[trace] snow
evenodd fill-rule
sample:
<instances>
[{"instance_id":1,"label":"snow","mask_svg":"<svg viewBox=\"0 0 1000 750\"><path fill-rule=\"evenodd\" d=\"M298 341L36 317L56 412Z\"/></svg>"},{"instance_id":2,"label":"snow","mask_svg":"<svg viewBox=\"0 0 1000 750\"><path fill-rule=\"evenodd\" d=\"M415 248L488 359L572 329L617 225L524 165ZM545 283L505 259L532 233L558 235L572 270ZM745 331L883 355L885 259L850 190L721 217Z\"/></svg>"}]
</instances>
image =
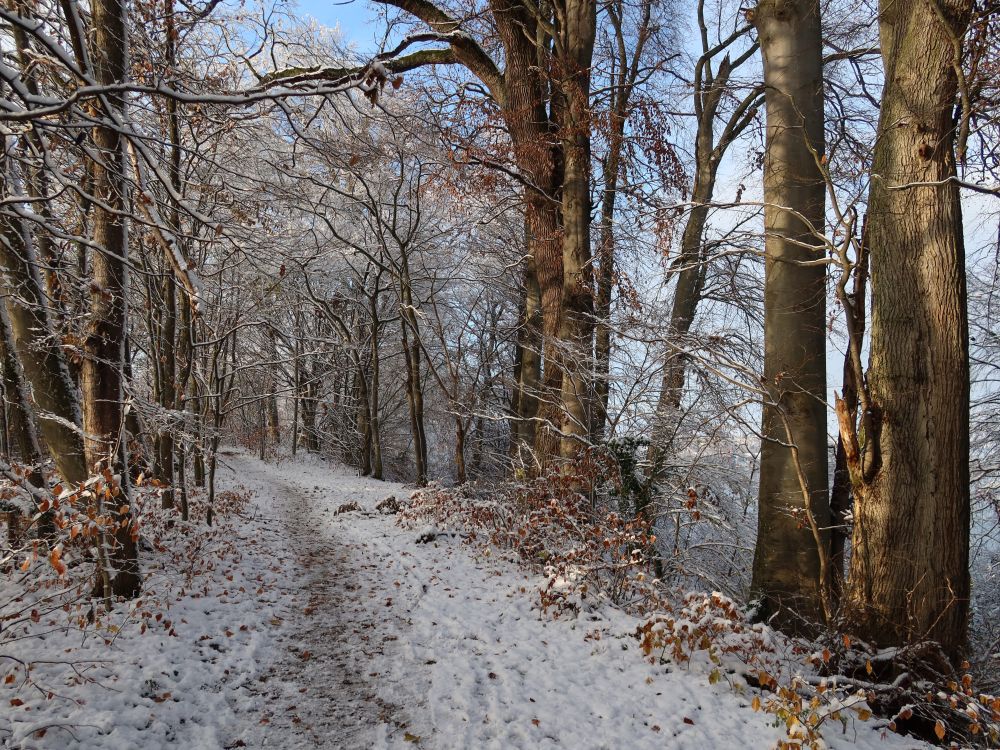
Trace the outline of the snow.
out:
<instances>
[{"instance_id":1,"label":"snow","mask_svg":"<svg viewBox=\"0 0 1000 750\"><path fill-rule=\"evenodd\" d=\"M44 613L39 623L17 625L45 638L0 639L0 679L14 665L4 654L36 663L31 675L55 696L24 686L22 671L12 684L0 685L0 746L15 748L383 748L766 748L787 737L784 723L750 707L755 692L730 675L710 685L710 663L649 664L633 635L639 621L606 605L571 619L552 619L537 609L537 590L545 581L493 552L487 554L436 527L433 541L417 542L424 529L402 527L374 507L391 494L402 502L411 492L403 486L357 477L349 470L309 458L270 464L236 453L223 456L219 480L222 489L253 491L250 503L238 513L223 513L211 534L185 537L178 522L163 530L157 551L146 553L147 591L141 604L116 610L118 631L65 627L63 612ZM852 713L844 732L838 722L823 732L828 748L913 748L917 741L879 731L876 721L862 722ZM141 612L158 597L170 603L144 635L140 633ZM11 582L0 583L0 618L9 613ZM337 508L354 501L362 510L337 514Z\"/></svg>"}]
</instances>

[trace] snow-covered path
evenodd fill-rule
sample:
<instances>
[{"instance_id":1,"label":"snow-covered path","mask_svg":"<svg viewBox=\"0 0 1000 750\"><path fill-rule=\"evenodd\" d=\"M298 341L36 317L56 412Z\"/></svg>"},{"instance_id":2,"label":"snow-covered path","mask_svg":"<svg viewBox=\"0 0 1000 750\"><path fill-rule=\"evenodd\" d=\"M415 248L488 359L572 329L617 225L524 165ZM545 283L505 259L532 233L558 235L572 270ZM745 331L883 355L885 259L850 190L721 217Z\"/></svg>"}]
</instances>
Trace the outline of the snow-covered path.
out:
<instances>
[{"instance_id":1,"label":"snow-covered path","mask_svg":"<svg viewBox=\"0 0 1000 750\"><path fill-rule=\"evenodd\" d=\"M369 507L382 498L385 487L338 475L330 487L332 470L318 469L317 485L309 486L300 464L292 472L242 455L226 456L226 462L239 480L256 489L258 507L272 516L271 523L282 529L282 552L290 570L282 585L298 604L280 638L282 657L270 665L260 680L262 693L267 697L266 724L252 721L261 707L254 704L244 742L250 747L308 748L321 747L365 748L385 744L406 726L403 710L379 696L375 664L401 625L396 611L372 612L371 602L379 596L378 570L382 561L367 545L331 521L340 504L360 501Z\"/></svg>"},{"instance_id":2,"label":"snow-covered path","mask_svg":"<svg viewBox=\"0 0 1000 750\"><path fill-rule=\"evenodd\" d=\"M324 748L414 747L437 748L767 748L784 735L769 716L751 712L749 698L724 682L710 687L704 673L649 663L642 659L633 636L635 621L612 610L574 620L550 620L533 607L538 580L504 560L475 559L468 547L450 536L422 545L415 531L403 529L373 507L387 496L405 497L408 491L397 485L358 478L326 465L297 463L263 464L245 455L226 458L238 477L256 490L260 508L270 508L287 530L285 542L299 572L289 583L307 603L284 636L286 657L271 668L273 710L267 723L245 733L247 747ZM845 732L831 726L828 739L832 747L914 747L918 744L894 735L884 737L852 719ZM341 505L357 502L361 510L336 514ZM296 707L282 713L282 702Z\"/></svg>"}]
</instances>

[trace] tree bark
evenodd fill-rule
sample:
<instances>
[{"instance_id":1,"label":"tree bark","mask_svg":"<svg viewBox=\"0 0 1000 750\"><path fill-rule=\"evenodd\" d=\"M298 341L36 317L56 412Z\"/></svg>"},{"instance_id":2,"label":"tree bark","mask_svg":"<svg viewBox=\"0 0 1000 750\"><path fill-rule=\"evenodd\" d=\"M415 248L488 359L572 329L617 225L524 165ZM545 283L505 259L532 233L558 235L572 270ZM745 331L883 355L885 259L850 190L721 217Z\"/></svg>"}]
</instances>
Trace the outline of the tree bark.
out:
<instances>
[{"instance_id":1,"label":"tree bark","mask_svg":"<svg viewBox=\"0 0 1000 750\"><path fill-rule=\"evenodd\" d=\"M137 595L141 587L133 522L128 501L128 477L121 459L123 452L121 441L123 429L122 388L123 356L126 315L126 260L128 252L124 163L121 137L114 124L108 123L95 127L93 138L99 156L94 165L94 193L98 201L94 213L93 240L100 249L93 254L89 315L81 380L83 403L84 448L89 467L109 469L121 477L121 497L112 500L112 506L104 509L116 522L112 558L116 571L111 585L114 595L132 598ZM92 7L94 34L92 57L97 81L104 86L119 84L126 79L127 35L123 0L95 0ZM125 104L121 94L107 94L104 98L105 118L124 120Z\"/></svg>"},{"instance_id":2,"label":"tree bark","mask_svg":"<svg viewBox=\"0 0 1000 750\"><path fill-rule=\"evenodd\" d=\"M368 417L371 442L371 476L376 479L383 479L382 447L381 438L380 373L380 361L379 357L381 324L378 308L380 289L381 270L375 274L374 287L369 297L369 310L371 321L370 352L370 385L368 391L369 412Z\"/></svg>"},{"instance_id":3,"label":"tree bark","mask_svg":"<svg viewBox=\"0 0 1000 750\"><path fill-rule=\"evenodd\" d=\"M562 203L563 234L562 239L563 284L560 308L559 336L563 347L561 363L562 372L561 397L563 415L560 457L570 460L587 444L591 427L590 415L594 324L594 291L591 261L590 214L590 185L591 139L590 96L591 68L596 32L596 2L592 0L564 0L564 36L556 64L560 87L566 102L565 122L561 123L564 160Z\"/></svg>"},{"instance_id":4,"label":"tree bark","mask_svg":"<svg viewBox=\"0 0 1000 750\"><path fill-rule=\"evenodd\" d=\"M465 455L466 437L467 431L465 423L462 417L456 413L454 418L456 435L455 448L454 452L456 484L461 485L466 483L467 479L467 473Z\"/></svg>"},{"instance_id":5,"label":"tree bark","mask_svg":"<svg viewBox=\"0 0 1000 750\"><path fill-rule=\"evenodd\" d=\"M540 292L533 259L530 255L525 262L520 321L518 331L515 370L515 387L512 408L514 419L511 459L516 467L530 466L530 454L536 439L536 420L539 404L539 389L541 382L542 348L542 321ZM526 225L526 236L530 233Z\"/></svg>"},{"instance_id":6,"label":"tree bark","mask_svg":"<svg viewBox=\"0 0 1000 750\"><path fill-rule=\"evenodd\" d=\"M359 444L359 453L358 468L361 476L368 476L372 471L372 438L369 419L370 406L366 376L359 361L354 368L355 374L354 379L355 385L354 390L355 396L356 428Z\"/></svg>"},{"instance_id":7,"label":"tree bark","mask_svg":"<svg viewBox=\"0 0 1000 750\"><path fill-rule=\"evenodd\" d=\"M856 423L861 391L865 386L864 377L856 363L860 361L860 353L865 330L866 293L868 272L868 239L863 228L858 258L850 274L853 279L853 288L849 294L846 290L847 278L843 278L838 288L846 314L848 344L844 359L842 400L852 426ZM831 519L831 566L833 594L839 602L843 595L848 529L848 515L852 508L852 481L844 435L838 435L833 482L830 499Z\"/></svg>"},{"instance_id":8,"label":"tree bark","mask_svg":"<svg viewBox=\"0 0 1000 750\"><path fill-rule=\"evenodd\" d=\"M0 368L2 368L4 407L8 439L15 443L21 460L30 470L26 479L32 486L41 490L46 490L46 483L41 469L43 458L36 431L27 391L16 356L9 324L5 310L0 305ZM55 538L55 529L52 510L46 510L41 515L38 526L40 536L48 541ZM32 496L32 500L37 506L37 499ZM7 444L8 454L13 452Z\"/></svg>"},{"instance_id":9,"label":"tree bark","mask_svg":"<svg viewBox=\"0 0 1000 750\"><path fill-rule=\"evenodd\" d=\"M760 0L753 13L763 57L767 122L764 170L766 268L764 293L765 319L764 393L757 538L751 587L762 618L775 614L778 625L797 630L800 616L813 621L830 616L828 595L829 519L826 412L826 352L824 219L825 187L820 161L824 150L824 129L821 25L819 0Z\"/></svg>"},{"instance_id":10,"label":"tree bark","mask_svg":"<svg viewBox=\"0 0 1000 750\"><path fill-rule=\"evenodd\" d=\"M0 214L0 230L4 234L0 246L0 272L3 278L7 310L14 346L25 377L30 385L41 435L61 477L70 484L85 482L88 476L79 426L81 419L75 386L49 319L45 295L39 275L32 235L20 217L11 215L8 210ZM11 166L5 150L2 179L5 194L10 191Z\"/></svg>"},{"instance_id":11,"label":"tree bark","mask_svg":"<svg viewBox=\"0 0 1000 750\"><path fill-rule=\"evenodd\" d=\"M410 418L414 455L416 482L418 486L426 486L428 473L427 464L427 443L424 424L423 387L421 372L422 356L419 325L414 304L407 247L401 247L398 278L399 288L401 334L406 370L406 392Z\"/></svg>"},{"instance_id":12,"label":"tree bark","mask_svg":"<svg viewBox=\"0 0 1000 750\"><path fill-rule=\"evenodd\" d=\"M269 327L266 334L267 338L267 353L271 363L268 371L266 388L267 426L270 439L276 449L280 446L281 429L278 409L277 392L278 387L277 378L278 359L276 334L273 328Z\"/></svg>"},{"instance_id":13,"label":"tree bark","mask_svg":"<svg viewBox=\"0 0 1000 750\"><path fill-rule=\"evenodd\" d=\"M969 607L969 381L967 300L962 220L958 187L950 180L956 176L954 112L962 41L972 12L972 0L898 3L880 2L880 40L885 72L885 87L873 162L868 214L868 234L871 250L872 315L869 384L875 419L864 440L873 442L874 456L861 467L863 486L855 486L855 516L848 590L851 621L858 634L878 645L899 645L930 638L939 642L950 657L958 657L964 647Z\"/></svg>"}]
</instances>

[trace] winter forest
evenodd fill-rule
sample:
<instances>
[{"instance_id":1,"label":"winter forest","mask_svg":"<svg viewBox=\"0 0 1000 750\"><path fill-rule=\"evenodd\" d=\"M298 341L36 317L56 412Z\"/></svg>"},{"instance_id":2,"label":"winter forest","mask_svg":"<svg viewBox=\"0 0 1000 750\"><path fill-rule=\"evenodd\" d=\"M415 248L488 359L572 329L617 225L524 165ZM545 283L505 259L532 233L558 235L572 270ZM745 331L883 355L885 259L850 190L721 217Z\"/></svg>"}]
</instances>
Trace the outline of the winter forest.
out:
<instances>
[{"instance_id":1,"label":"winter forest","mask_svg":"<svg viewBox=\"0 0 1000 750\"><path fill-rule=\"evenodd\" d=\"M0 382L0 748L827 748L1000 747L1000 2L985 0L332 0L4 0L0 5Z\"/></svg>"}]
</instances>

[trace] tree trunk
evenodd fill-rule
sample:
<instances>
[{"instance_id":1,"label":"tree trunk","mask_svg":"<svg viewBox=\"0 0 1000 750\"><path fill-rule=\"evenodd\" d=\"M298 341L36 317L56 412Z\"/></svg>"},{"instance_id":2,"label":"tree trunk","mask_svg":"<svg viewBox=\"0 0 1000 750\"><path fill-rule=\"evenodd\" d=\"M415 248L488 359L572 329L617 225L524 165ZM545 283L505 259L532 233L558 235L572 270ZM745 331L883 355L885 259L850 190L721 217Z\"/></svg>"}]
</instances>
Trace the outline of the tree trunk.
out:
<instances>
[{"instance_id":1,"label":"tree trunk","mask_svg":"<svg viewBox=\"0 0 1000 750\"><path fill-rule=\"evenodd\" d=\"M281 429L278 409L277 392L278 387L277 378L277 369L278 365L276 333L273 328L269 327L267 332L268 344L268 355L271 361L268 374L266 399L267 413L267 426L270 439L276 449L280 446Z\"/></svg>"},{"instance_id":2,"label":"tree trunk","mask_svg":"<svg viewBox=\"0 0 1000 750\"><path fill-rule=\"evenodd\" d=\"M368 394L368 400L370 409L368 417L371 439L371 454L372 467L371 476L376 479L383 479L382 447L381 442L380 385L380 359L379 361L381 323L378 314L378 297L380 290L380 282L381 272L375 276L374 290L369 298L371 321L370 354L370 371L371 379Z\"/></svg>"},{"instance_id":3,"label":"tree trunk","mask_svg":"<svg viewBox=\"0 0 1000 750\"><path fill-rule=\"evenodd\" d=\"M122 496L113 500L113 506L103 509L116 520L112 558L116 572L111 584L114 595L134 598L141 588L136 542L133 537L133 521L128 504L128 477L121 460L123 452L120 442L123 424L122 393L123 352L126 315L126 259L128 250L123 152L121 139L116 127L100 124L94 131L94 143L99 155L94 168L94 193L100 204L95 206L93 240L100 249L93 254L89 316L81 380L85 453L89 466L107 468L120 475ZM93 61L96 78L101 85L116 85L125 80L127 42L124 3L120 0L95 0L92 6L94 34ZM125 118L124 98L119 94L109 94L104 97L106 118Z\"/></svg>"},{"instance_id":4,"label":"tree trunk","mask_svg":"<svg viewBox=\"0 0 1000 750\"><path fill-rule=\"evenodd\" d=\"M463 418L459 416L456 408L455 423L456 436L455 449L455 463L456 483L459 485L465 484L467 480L467 473L465 456L466 434L467 430Z\"/></svg>"},{"instance_id":5,"label":"tree trunk","mask_svg":"<svg viewBox=\"0 0 1000 750\"><path fill-rule=\"evenodd\" d=\"M517 359L515 373L515 388L513 405L514 423L511 458L515 466L531 465L530 454L536 439L536 420L539 404L539 388L541 383L542 347L542 321L540 292L533 258L529 256L525 261L522 307L517 340ZM528 232L526 223L526 237Z\"/></svg>"},{"instance_id":6,"label":"tree trunk","mask_svg":"<svg viewBox=\"0 0 1000 750\"><path fill-rule=\"evenodd\" d=\"M320 449L320 441L316 423L318 403L319 384L311 372L307 371L302 398L302 429L307 453L318 453Z\"/></svg>"},{"instance_id":7,"label":"tree trunk","mask_svg":"<svg viewBox=\"0 0 1000 750\"><path fill-rule=\"evenodd\" d=\"M419 487L427 484L427 448L424 427L423 402L423 390L421 376L421 357L420 344L417 339L419 331L408 292L404 292L404 308L401 312L401 331L406 370L406 391L413 443L416 482Z\"/></svg>"},{"instance_id":8,"label":"tree trunk","mask_svg":"<svg viewBox=\"0 0 1000 750\"><path fill-rule=\"evenodd\" d=\"M800 616L812 621L830 616L828 590L829 518L826 413L826 353L824 218L825 186L819 162L824 150L824 129L821 26L819 0L760 0L753 13L763 58L767 117L764 180L766 234L764 394L757 539L753 568L752 593L760 601L759 617L776 614L778 625L797 630Z\"/></svg>"},{"instance_id":9,"label":"tree trunk","mask_svg":"<svg viewBox=\"0 0 1000 750\"><path fill-rule=\"evenodd\" d=\"M559 453L559 437L554 427L558 428L562 421L561 395L562 383L562 371L559 364L561 358L559 340L562 300L563 270L556 206L550 198L541 196L529 190L526 196L526 218L530 240L529 251L534 267L538 291L538 310L541 332L540 341L539 384L535 407L537 420L534 432L534 461L539 468L544 466ZM529 285L529 303L534 289ZM525 364L522 360L522 378L525 374Z\"/></svg>"},{"instance_id":10,"label":"tree trunk","mask_svg":"<svg viewBox=\"0 0 1000 750\"><path fill-rule=\"evenodd\" d=\"M88 476L81 437L76 428L81 422L75 387L57 338L50 327L45 295L38 272L32 236L24 222L4 211L0 216L0 232L4 233L0 245L0 264L13 343L25 377L30 385L42 437L61 477L72 485L84 482ZM11 166L5 151L2 177L4 194L21 191L11 189Z\"/></svg>"},{"instance_id":11,"label":"tree trunk","mask_svg":"<svg viewBox=\"0 0 1000 750\"><path fill-rule=\"evenodd\" d=\"M847 279L843 278L838 288L846 314L848 344L844 359L842 400L852 425L856 424L861 389L865 387L863 372L859 383L859 368L855 363L859 361L865 329L866 292L868 272L868 245L867 232L863 228L858 257L850 273L853 278L853 288L849 294L846 290ZM844 435L838 435L833 482L830 498L831 522L831 583L834 597L839 601L843 595L846 555L849 522L848 515L852 508L852 481Z\"/></svg>"},{"instance_id":12,"label":"tree trunk","mask_svg":"<svg viewBox=\"0 0 1000 750\"><path fill-rule=\"evenodd\" d=\"M173 508L175 500L175 416L179 401L177 354L177 302L176 281L173 274L168 271L163 280L162 317L160 337L161 406L170 413L159 437L158 474L166 486L162 491L161 502L163 508ZM178 194L181 190L180 167L181 157L179 121L176 100L169 97L166 101L167 124L169 147L169 174L172 187ZM168 69L174 68L176 55L176 32L173 0L166 0L165 25L165 61ZM180 239L180 216L177 204L171 197L170 229L175 239Z\"/></svg>"},{"instance_id":13,"label":"tree trunk","mask_svg":"<svg viewBox=\"0 0 1000 750\"><path fill-rule=\"evenodd\" d=\"M299 434L301 392L300 394L301 378L301 366L300 362L301 350L300 311L296 310L294 317L294 329L295 337L293 371L293 413L291 453L294 458L297 453Z\"/></svg>"},{"instance_id":14,"label":"tree trunk","mask_svg":"<svg viewBox=\"0 0 1000 750\"><path fill-rule=\"evenodd\" d=\"M559 222L559 203L558 190L562 183L562 160L561 145L546 107L550 97L550 87L547 81L547 45L539 40L546 36L531 11L515 0L492 0L491 7L505 53L506 67L501 90L495 92L502 102L501 112L510 135L516 166L531 182L524 192L528 263L526 285L528 295L526 345L523 351L521 371L522 393L528 393L534 380L536 397L522 406L522 412L533 408L535 421L522 421L521 441L534 436L532 462L541 467L559 453L559 436L549 425L560 427L562 422L561 396L562 374L559 364L559 343L563 279L563 258ZM539 347L536 354L532 345L536 336Z\"/></svg>"},{"instance_id":15,"label":"tree trunk","mask_svg":"<svg viewBox=\"0 0 1000 750\"><path fill-rule=\"evenodd\" d=\"M564 164L562 203L563 236L562 241L563 282L559 328L561 343L564 348L560 362L562 369L561 398L563 414L560 456L564 459L573 458L589 441L592 370L594 298L590 229L590 132L590 92L591 68L596 31L596 2L592 0L565 0L563 52L558 58L557 76L566 102L565 121L562 125Z\"/></svg>"},{"instance_id":16,"label":"tree trunk","mask_svg":"<svg viewBox=\"0 0 1000 750\"><path fill-rule=\"evenodd\" d=\"M28 393L16 357L6 311L0 305L0 364L2 368L4 407L7 426L8 440L16 444L21 461L31 469L26 479L33 486L42 490L47 488L41 468L43 460L28 397ZM47 509L41 515L38 526L40 536L48 541L55 538L55 530L52 511ZM8 455L13 452L8 442ZM32 501L37 503L33 496Z\"/></svg>"},{"instance_id":17,"label":"tree trunk","mask_svg":"<svg viewBox=\"0 0 1000 750\"><path fill-rule=\"evenodd\" d=\"M159 334L160 405L166 413L157 442L157 460L156 474L165 486L161 491L161 507L165 509L173 508L175 503L174 494L175 475L174 462L174 433L175 429L174 418L176 407L176 353L175 349L176 333L176 293L173 276L169 274L163 279L161 302L161 323Z\"/></svg>"},{"instance_id":18,"label":"tree trunk","mask_svg":"<svg viewBox=\"0 0 1000 750\"><path fill-rule=\"evenodd\" d=\"M355 389L356 431L359 444L359 460L357 464L361 476L366 476L372 473L372 436L369 418L370 406L366 377L359 361L355 367Z\"/></svg>"},{"instance_id":19,"label":"tree trunk","mask_svg":"<svg viewBox=\"0 0 1000 750\"><path fill-rule=\"evenodd\" d=\"M855 515L848 591L851 620L859 635L882 647L936 639L953 659L964 648L969 607L969 381L967 304L962 218L956 177L954 107L959 85L955 73L973 4L970 0L943 0L937 3L896 3L880 2L880 39L886 82L874 155L867 224L871 253L872 316L869 388L875 418L865 440L873 442L874 458L861 467L862 487L855 486Z\"/></svg>"}]
</instances>

